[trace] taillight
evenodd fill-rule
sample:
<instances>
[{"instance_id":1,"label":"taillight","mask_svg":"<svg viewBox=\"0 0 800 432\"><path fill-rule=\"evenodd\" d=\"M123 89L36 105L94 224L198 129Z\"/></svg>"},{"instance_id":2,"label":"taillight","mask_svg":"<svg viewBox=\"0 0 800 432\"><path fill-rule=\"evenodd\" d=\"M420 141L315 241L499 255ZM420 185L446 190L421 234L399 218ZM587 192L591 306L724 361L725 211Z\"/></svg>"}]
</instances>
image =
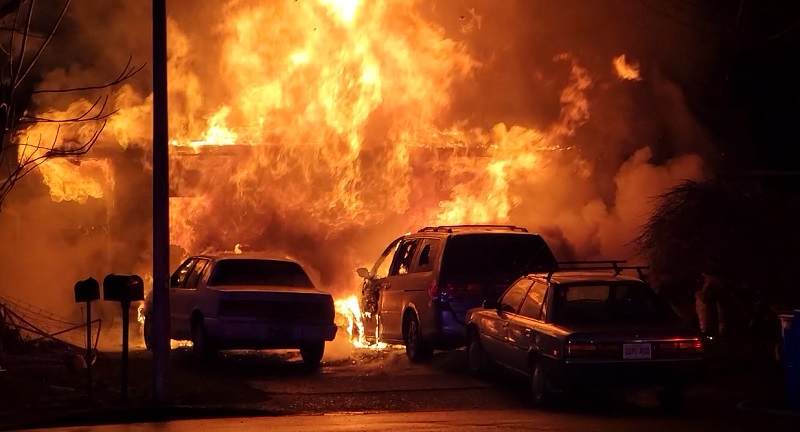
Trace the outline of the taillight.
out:
<instances>
[{"instance_id":1,"label":"taillight","mask_svg":"<svg viewBox=\"0 0 800 432\"><path fill-rule=\"evenodd\" d=\"M576 343L568 342L565 352L565 356L573 358L611 358L618 357L620 348L618 344L605 344L587 342L585 343L580 342Z\"/></svg>"},{"instance_id":2,"label":"taillight","mask_svg":"<svg viewBox=\"0 0 800 432\"><path fill-rule=\"evenodd\" d=\"M436 298L438 295L438 286L436 280L433 280L428 288L428 293L431 298Z\"/></svg>"},{"instance_id":3,"label":"taillight","mask_svg":"<svg viewBox=\"0 0 800 432\"><path fill-rule=\"evenodd\" d=\"M428 288L428 293L432 298L444 301L446 301L454 296L475 294L479 295L482 294L482 288L480 284L470 283L446 283L440 286L434 279Z\"/></svg>"},{"instance_id":4,"label":"taillight","mask_svg":"<svg viewBox=\"0 0 800 432\"><path fill-rule=\"evenodd\" d=\"M658 346L658 351L663 354L685 355L698 354L702 354L704 351L704 345L701 339L690 339L686 340L677 340L661 342Z\"/></svg>"}]
</instances>

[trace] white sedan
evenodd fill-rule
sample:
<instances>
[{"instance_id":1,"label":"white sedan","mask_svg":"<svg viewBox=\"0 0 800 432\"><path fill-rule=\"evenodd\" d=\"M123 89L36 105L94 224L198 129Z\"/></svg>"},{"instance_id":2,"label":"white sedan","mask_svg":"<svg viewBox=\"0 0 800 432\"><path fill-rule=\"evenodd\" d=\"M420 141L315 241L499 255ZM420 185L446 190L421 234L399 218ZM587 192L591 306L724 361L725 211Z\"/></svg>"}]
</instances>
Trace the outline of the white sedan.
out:
<instances>
[{"instance_id":1,"label":"white sedan","mask_svg":"<svg viewBox=\"0 0 800 432\"><path fill-rule=\"evenodd\" d=\"M178 340L190 340L193 344L193 351L199 358L208 359L218 350L256 349L299 349L304 362L310 365L318 365L322 358L326 341L333 341L337 330L334 320L335 310L332 296L316 288L302 266L295 261L262 257L248 254L194 255L181 264L170 279L170 338ZM149 294L145 301L144 343L150 348L152 339L152 298Z\"/></svg>"}]
</instances>

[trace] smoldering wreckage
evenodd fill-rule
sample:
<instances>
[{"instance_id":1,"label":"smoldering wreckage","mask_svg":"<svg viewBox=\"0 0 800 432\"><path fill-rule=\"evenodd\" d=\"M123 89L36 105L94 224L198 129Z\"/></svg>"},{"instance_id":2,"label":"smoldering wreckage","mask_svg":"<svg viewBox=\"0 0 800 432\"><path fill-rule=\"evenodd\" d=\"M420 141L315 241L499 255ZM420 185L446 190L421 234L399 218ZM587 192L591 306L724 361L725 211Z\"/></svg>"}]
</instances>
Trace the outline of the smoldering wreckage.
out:
<instances>
[{"instance_id":1,"label":"smoldering wreckage","mask_svg":"<svg viewBox=\"0 0 800 432\"><path fill-rule=\"evenodd\" d=\"M589 66L570 52L553 51L539 63L534 78L523 72L509 80L501 73L504 58L531 48L524 42L489 57L480 43L496 39L502 28L474 8L467 12L430 8L422 1L334 2L205 2L209 16L223 16L214 35L192 30L193 22L177 12L170 20L170 228L173 269L186 255L208 250L230 250L237 244L294 257L311 271L316 283L335 295L343 328L358 335L360 281L352 270L373 260L388 238L430 224L511 223L541 231L561 259L632 255L629 244L651 210L652 197L685 179L702 179L708 174L703 158L711 145L703 128L689 115L679 87L657 74L649 75L626 53L607 49L602 66ZM151 93L145 76L137 76L115 89L110 100L114 110L94 148L79 158L45 160L6 202L0 216L9 251L1 259L6 277L0 301L0 358L7 368L19 359L64 359L81 349L82 311L70 300L69 281L115 272L141 274L149 285ZM93 124L57 125L39 122L17 139L66 145L86 134ZM56 72L42 71L42 87L88 75L98 64L70 66L70 59L55 59ZM664 112L595 110L594 106L633 105L633 91L654 93ZM101 307L92 322L95 348L120 319L117 309ZM37 111L73 114L85 108L88 100L71 101L36 99ZM672 135L697 144L674 141L665 158L652 150L663 128L681 128ZM121 33L104 36L119 41L131 54L145 58L150 47ZM647 116L657 116L658 127L636 129L609 119L622 115L633 125ZM120 20L147 12L127 4L109 16ZM76 5L69 19L84 23L88 6ZM509 82L542 93L542 101L522 95ZM518 109L490 98L487 109L486 93L517 102ZM75 25L79 38L91 37L88 26ZM41 150L22 146L19 158ZM681 122L663 117L680 113ZM212 90L205 83L224 83ZM20 291L17 286L42 287Z\"/></svg>"}]
</instances>

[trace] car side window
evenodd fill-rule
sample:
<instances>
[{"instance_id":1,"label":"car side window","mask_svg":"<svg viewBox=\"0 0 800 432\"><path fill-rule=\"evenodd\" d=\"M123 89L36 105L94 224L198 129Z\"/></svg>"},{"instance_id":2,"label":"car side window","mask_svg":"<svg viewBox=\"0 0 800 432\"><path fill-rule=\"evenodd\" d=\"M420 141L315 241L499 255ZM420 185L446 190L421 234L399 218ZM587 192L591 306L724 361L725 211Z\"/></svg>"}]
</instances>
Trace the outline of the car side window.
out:
<instances>
[{"instance_id":1,"label":"car side window","mask_svg":"<svg viewBox=\"0 0 800 432\"><path fill-rule=\"evenodd\" d=\"M185 284L185 288L196 289L199 281L208 267L209 261L205 259L198 259L194 267L189 275L186 280Z\"/></svg>"},{"instance_id":2,"label":"car side window","mask_svg":"<svg viewBox=\"0 0 800 432\"><path fill-rule=\"evenodd\" d=\"M533 283L533 281L529 279L525 278L518 281L513 285L504 293L499 302L499 307L502 311L510 313L517 313L518 310L529 289Z\"/></svg>"},{"instance_id":3,"label":"car side window","mask_svg":"<svg viewBox=\"0 0 800 432\"><path fill-rule=\"evenodd\" d=\"M439 239L425 239L420 242L420 252L417 256L415 264L410 271L414 272L427 272L433 270L434 261L438 253L440 241Z\"/></svg>"},{"instance_id":4,"label":"car side window","mask_svg":"<svg viewBox=\"0 0 800 432\"><path fill-rule=\"evenodd\" d=\"M170 280L170 286L173 288L183 288L190 273L197 260L196 258L189 258L183 262L173 274Z\"/></svg>"},{"instance_id":5,"label":"car side window","mask_svg":"<svg viewBox=\"0 0 800 432\"><path fill-rule=\"evenodd\" d=\"M520 309L520 315L530 318L537 319L541 319L544 299L547 286L545 283L537 281L533 283L532 287L528 292Z\"/></svg>"},{"instance_id":6,"label":"car side window","mask_svg":"<svg viewBox=\"0 0 800 432\"><path fill-rule=\"evenodd\" d=\"M415 246L419 243L419 239L407 239L402 241L397 251L390 274L391 275L403 275L409 273L411 266L415 250Z\"/></svg>"},{"instance_id":7,"label":"car side window","mask_svg":"<svg viewBox=\"0 0 800 432\"><path fill-rule=\"evenodd\" d=\"M548 316L549 304L551 304L553 296L554 287L549 285L545 291L545 295L543 300L541 312L541 320L547 322L548 322Z\"/></svg>"},{"instance_id":8,"label":"car side window","mask_svg":"<svg viewBox=\"0 0 800 432\"><path fill-rule=\"evenodd\" d=\"M379 279L387 277L389 273L393 260L394 255L397 248L400 243L400 239L397 239L388 246L378 260L373 268L373 273L374 277Z\"/></svg>"}]
</instances>

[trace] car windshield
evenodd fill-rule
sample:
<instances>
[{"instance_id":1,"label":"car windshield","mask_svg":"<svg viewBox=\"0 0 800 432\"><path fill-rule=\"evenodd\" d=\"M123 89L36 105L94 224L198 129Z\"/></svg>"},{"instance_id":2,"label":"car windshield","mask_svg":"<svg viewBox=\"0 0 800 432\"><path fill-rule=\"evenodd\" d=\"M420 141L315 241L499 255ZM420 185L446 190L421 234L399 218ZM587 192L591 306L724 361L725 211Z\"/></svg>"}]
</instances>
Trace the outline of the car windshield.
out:
<instances>
[{"instance_id":1,"label":"car windshield","mask_svg":"<svg viewBox=\"0 0 800 432\"><path fill-rule=\"evenodd\" d=\"M300 265L293 262L257 259L227 259L218 262L210 278L208 285L214 286L233 285L256 286L273 286L303 288L314 288L313 283Z\"/></svg>"},{"instance_id":2,"label":"car windshield","mask_svg":"<svg viewBox=\"0 0 800 432\"><path fill-rule=\"evenodd\" d=\"M556 291L556 296L554 300L554 322L561 325L582 324L603 324L661 322L669 320L672 316L651 288L643 283L628 282L624 283L608 283L574 284L559 286Z\"/></svg>"},{"instance_id":3,"label":"car windshield","mask_svg":"<svg viewBox=\"0 0 800 432\"><path fill-rule=\"evenodd\" d=\"M541 237L534 235L506 234L472 234L454 236L448 240L445 248L442 267L442 272L446 274L472 275L495 274L521 274L534 271L552 265L555 261L552 252Z\"/></svg>"}]
</instances>

